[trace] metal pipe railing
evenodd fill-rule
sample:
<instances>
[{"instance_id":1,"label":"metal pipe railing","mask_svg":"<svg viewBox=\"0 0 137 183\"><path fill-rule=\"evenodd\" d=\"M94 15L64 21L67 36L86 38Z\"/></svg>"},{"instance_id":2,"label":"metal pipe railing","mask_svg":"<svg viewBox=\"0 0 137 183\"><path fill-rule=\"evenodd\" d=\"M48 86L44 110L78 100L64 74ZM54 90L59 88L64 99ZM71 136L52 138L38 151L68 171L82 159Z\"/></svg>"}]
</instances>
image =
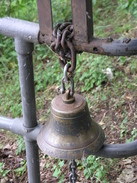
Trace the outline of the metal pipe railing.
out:
<instances>
[{"instance_id":1,"label":"metal pipe railing","mask_svg":"<svg viewBox=\"0 0 137 183\"><path fill-rule=\"evenodd\" d=\"M76 51L81 52L86 52L103 55L116 56L124 56L137 55L137 38L133 39L130 39L114 40L111 38L101 39L97 38L93 38L91 42L87 43L82 42L73 40L73 44L75 48ZM28 42L37 43L44 43L50 46L52 42L53 42L55 38L51 36L45 35L44 34L43 38L39 37L39 24L21 20L19 20L14 18L10 18L6 17L8 18L0 18L0 33L6 36L13 37L18 37Z\"/></svg>"},{"instance_id":2,"label":"metal pipe railing","mask_svg":"<svg viewBox=\"0 0 137 183\"><path fill-rule=\"evenodd\" d=\"M36 113L35 96L34 82L33 67L33 63L32 54L34 47L33 43L26 42L26 41L21 38L15 37L15 49L18 55L19 76L20 80L21 96L22 100L23 120L23 126L28 130L26 131L30 131L35 127L37 127ZM24 140L25 138L26 154L27 161L28 177L29 183L40 183L40 178L39 159L38 148L36 140L32 140L28 139L25 135Z\"/></svg>"},{"instance_id":3,"label":"metal pipe railing","mask_svg":"<svg viewBox=\"0 0 137 183\"><path fill-rule=\"evenodd\" d=\"M42 125L41 125L37 123L37 124L38 125L33 128L26 128L23 124L23 118L16 118L14 119L1 116L0 117L0 129L3 129L9 131L18 135L20 135L30 140L36 141L37 139L37 137L42 127Z\"/></svg>"},{"instance_id":4,"label":"metal pipe railing","mask_svg":"<svg viewBox=\"0 0 137 183\"><path fill-rule=\"evenodd\" d=\"M134 141L129 143L123 144L104 144L100 150L94 154L94 155L107 158L122 158L136 155L137 153L137 140ZM0 128L6 130L10 131L14 133L25 137L31 140L37 140L37 137L39 133L43 126L39 124L30 131L23 127L23 119L18 118L14 119L12 119L0 116Z\"/></svg>"},{"instance_id":5,"label":"metal pipe railing","mask_svg":"<svg viewBox=\"0 0 137 183\"><path fill-rule=\"evenodd\" d=\"M36 23L31 22L17 19L13 18L6 17L4 18L0 18L0 33L3 35L10 37L16 38L20 37L19 38L28 42L35 43L39 43L38 37L39 33L39 25Z\"/></svg>"},{"instance_id":6,"label":"metal pipe railing","mask_svg":"<svg viewBox=\"0 0 137 183\"><path fill-rule=\"evenodd\" d=\"M33 64L32 54L33 50L33 43L39 43L39 28L38 24L30 22L9 18L0 18L0 33L6 36L15 38L15 48L17 52L18 56L19 73L22 103L23 113L23 119L15 118L17 119L11 119L0 116L0 128L3 129L8 130L16 134L23 136L25 140L27 161L29 183L40 183L40 179L39 160L37 142L36 144L37 137L42 127L42 126L37 123L36 117L35 94L34 87ZM133 156L137 154L137 140L126 144L104 144L102 148L96 153L93 155L109 158L117 158ZM120 42L123 46L118 50L119 41L114 41L113 44L115 43L115 50L111 42L107 43L107 40L103 43L97 40L94 46L94 39L93 43L88 46L85 43L83 50L90 52L90 47L93 46L95 47L97 42L99 47L99 45L103 46L106 45L106 53L109 48L112 56L112 53L119 55L122 53L121 51L122 49L124 54L127 44ZM133 39L128 45L131 46L128 51L132 54L133 53L137 54L137 39ZM83 44L79 45L75 42L75 46L81 50ZM108 48L110 44L112 47Z\"/></svg>"}]
</instances>

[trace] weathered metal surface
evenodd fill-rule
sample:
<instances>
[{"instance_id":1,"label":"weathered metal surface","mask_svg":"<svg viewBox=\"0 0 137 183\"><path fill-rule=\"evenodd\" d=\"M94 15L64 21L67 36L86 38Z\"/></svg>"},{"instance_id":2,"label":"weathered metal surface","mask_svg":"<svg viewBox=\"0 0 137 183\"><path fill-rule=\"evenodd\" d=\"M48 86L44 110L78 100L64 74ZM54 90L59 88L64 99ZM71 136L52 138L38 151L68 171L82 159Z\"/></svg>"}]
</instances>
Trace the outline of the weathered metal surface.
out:
<instances>
[{"instance_id":1,"label":"weathered metal surface","mask_svg":"<svg viewBox=\"0 0 137 183\"><path fill-rule=\"evenodd\" d=\"M72 14L72 19L74 27L74 38L76 41L83 42L87 43L87 42L91 41L91 40L93 36L93 23L92 6L92 0L71 0Z\"/></svg>"},{"instance_id":2,"label":"weathered metal surface","mask_svg":"<svg viewBox=\"0 0 137 183\"><path fill-rule=\"evenodd\" d=\"M78 41L73 40L73 45L77 53L78 52L86 52L103 55L116 56L126 56L137 55L137 38L134 39L126 38L127 42L126 40L125 42L125 38L121 40L113 40L112 38L108 38L104 39L94 38L91 42L87 43L85 43ZM38 37L39 27L38 29L38 24L26 21L16 19L12 18L0 18L0 33L6 36L13 37L19 37L29 42L36 43L40 42L40 38ZM51 36L46 36L45 34L44 40L45 44L50 46L51 42L52 42L56 39Z\"/></svg>"},{"instance_id":3,"label":"weathered metal surface","mask_svg":"<svg viewBox=\"0 0 137 183\"><path fill-rule=\"evenodd\" d=\"M63 98L62 100L63 95L56 96L53 100L51 104L51 110L50 121L44 125L38 137L37 141L40 148L43 152L53 157L64 159L81 159L83 155L86 156L95 152L99 150L103 144L105 138L104 133L100 126L91 119L90 116L86 101L83 97L77 94L74 94L75 100L73 103L69 103L63 102Z\"/></svg>"},{"instance_id":4,"label":"weathered metal surface","mask_svg":"<svg viewBox=\"0 0 137 183\"><path fill-rule=\"evenodd\" d=\"M66 22L62 24L60 23L58 23L55 27L53 31L54 42L51 43L51 49L59 55L59 62L63 69L67 62L71 60L71 64L68 70L71 73L75 70L76 66L76 52L74 47L72 43L73 35L74 35L73 26L71 23L72 22Z\"/></svg>"},{"instance_id":5,"label":"weathered metal surface","mask_svg":"<svg viewBox=\"0 0 137 183\"><path fill-rule=\"evenodd\" d=\"M137 140L134 141L129 143L123 144L104 144L100 150L94 153L91 153L97 156L108 158L124 158L137 155ZM17 119L13 119L1 116L0 117L0 128L5 130L12 131L10 132L23 136L27 136L24 138L28 138L30 140L36 140L39 133L42 128L42 125L39 125L36 127L31 131L27 131L27 130L22 124L22 119L18 118Z\"/></svg>"},{"instance_id":6,"label":"weathered metal surface","mask_svg":"<svg viewBox=\"0 0 137 183\"><path fill-rule=\"evenodd\" d=\"M81 43L80 45L80 42L73 41L74 46L76 50L81 51L97 54L103 55L114 56L126 56L137 55L137 38L133 39L129 39L131 40L127 42L124 41L124 39L120 40L114 40L111 38L101 39L95 38L89 43Z\"/></svg>"},{"instance_id":7,"label":"weathered metal surface","mask_svg":"<svg viewBox=\"0 0 137 183\"><path fill-rule=\"evenodd\" d=\"M52 35L53 25L52 19L52 15L51 0L37 0L38 14L39 20L40 32L40 36L39 38L42 43L44 38L45 40L47 35L49 37L53 36Z\"/></svg>"},{"instance_id":8,"label":"weathered metal surface","mask_svg":"<svg viewBox=\"0 0 137 183\"><path fill-rule=\"evenodd\" d=\"M128 43L124 42L123 39L119 40L115 40L108 38L105 39L93 38L91 42L87 43L85 43L73 40L73 45L77 53L78 52L86 52L96 54L102 55L115 56L126 56L137 55L137 38L131 39L130 40Z\"/></svg>"}]
</instances>

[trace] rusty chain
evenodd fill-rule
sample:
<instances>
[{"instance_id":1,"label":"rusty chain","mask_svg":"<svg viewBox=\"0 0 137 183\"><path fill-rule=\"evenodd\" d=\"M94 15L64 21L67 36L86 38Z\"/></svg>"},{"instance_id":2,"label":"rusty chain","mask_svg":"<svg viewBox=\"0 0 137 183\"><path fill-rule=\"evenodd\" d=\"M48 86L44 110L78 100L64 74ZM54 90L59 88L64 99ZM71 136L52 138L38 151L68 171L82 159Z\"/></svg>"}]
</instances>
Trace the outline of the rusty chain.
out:
<instances>
[{"instance_id":1,"label":"rusty chain","mask_svg":"<svg viewBox=\"0 0 137 183\"><path fill-rule=\"evenodd\" d=\"M63 23L58 23L55 27L53 31L53 35L55 39L55 40L51 45L51 49L59 55L59 62L63 69L67 62L71 61L71 64L69 68L68 67L68 71L71 75L73 73L76 67L76 52L74 47L72 43L73 35L74 35L73 26L71 22L67 22Z\"/></svg>"}]
</instances>

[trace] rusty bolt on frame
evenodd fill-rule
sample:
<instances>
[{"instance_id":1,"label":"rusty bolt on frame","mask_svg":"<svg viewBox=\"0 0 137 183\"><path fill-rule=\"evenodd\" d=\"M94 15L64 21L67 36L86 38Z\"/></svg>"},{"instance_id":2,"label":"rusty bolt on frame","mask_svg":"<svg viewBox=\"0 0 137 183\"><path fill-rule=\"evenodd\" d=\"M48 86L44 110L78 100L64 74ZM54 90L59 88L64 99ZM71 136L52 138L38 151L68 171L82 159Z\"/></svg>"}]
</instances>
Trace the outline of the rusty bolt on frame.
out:
<instances>
[{"instance_id":1,"label":"rusty bolt on frame","mask_svg":"<svg viewBox=\"0 0 137 183\"><path fill-rule=\"evenodd\" d=\"M124 43L128 44L131 40L131 38L123 38L123 43Z\"/></svg>"}]
</instances>

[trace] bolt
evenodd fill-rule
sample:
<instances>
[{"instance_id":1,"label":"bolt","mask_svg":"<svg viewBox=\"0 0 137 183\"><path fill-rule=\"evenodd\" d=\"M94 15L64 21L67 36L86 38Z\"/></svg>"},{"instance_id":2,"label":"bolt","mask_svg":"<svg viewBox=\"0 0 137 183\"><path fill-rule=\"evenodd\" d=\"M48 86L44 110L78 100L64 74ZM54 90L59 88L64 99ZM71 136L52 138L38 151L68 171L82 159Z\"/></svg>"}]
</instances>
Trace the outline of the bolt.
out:
<instances>
[{"instance_id":1,"label":"bolt","mask_svg":"<svg viewBox=\"0 0 137 183\"><path fill-rule=\"evenodd\" d=\"M106 42L108 43L113 41L113 38L109 37L108 37Z\"/></svg>"},{"instance_id":2,"label":"bolt","mask_svg":"<svg viewBox=\"0 0 137 183\"><path fill-rule=\"evenodd\" d=\"M131 40L131 38L125 38L123 39L123 43L124 43L128 44Z\"/></svg>"}]
</instances>

